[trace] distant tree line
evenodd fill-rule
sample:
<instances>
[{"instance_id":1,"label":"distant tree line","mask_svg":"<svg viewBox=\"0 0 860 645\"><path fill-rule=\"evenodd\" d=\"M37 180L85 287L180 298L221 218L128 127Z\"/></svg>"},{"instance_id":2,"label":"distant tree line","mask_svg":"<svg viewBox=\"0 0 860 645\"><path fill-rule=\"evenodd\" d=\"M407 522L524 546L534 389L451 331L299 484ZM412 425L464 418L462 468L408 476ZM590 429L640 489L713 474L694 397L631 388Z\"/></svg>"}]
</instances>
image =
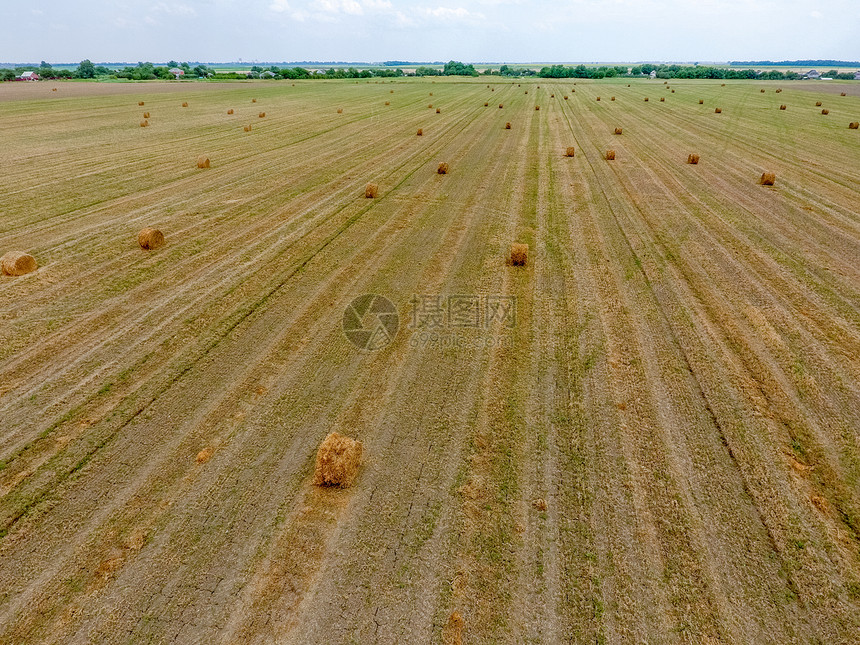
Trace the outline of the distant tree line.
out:
<instances>
[{"instance_id":1,"label":"distant tree line","mask_svg":"<svg viewBox=\"0 0 860 645\"><path fill-rule=\"evenodd\" d=\"M805 60L796 60L790 61L786 60L780 61L732 61L729 65L738 66L784 66L823 67L827 66L834 67L860 67L860 62L856 61L843 61L828 59L807 59Z\"/></svg>"},{"instance_id":2,"label":"distant tree line","mask_svg":"<svg viewBox=\"0 0 860 645\"><path fill-rule=\"evenodd\" d=\"M751 69L736 69L720 67L689 65L644 64L631 67L629 73L627 67L615 66L587 67L581 64L574 67L556 65L544 67L538 72L538 76L549 78L605 78L619 76L633 76L650 75L652 71L656 72L656 77L663 79L737 79L792 80L801 78L801 74L791 71L783 72L778 70L758 71ZM823 76L846 80L853 80L853 73L840 73L834 69L824 73Z\"/></svg>"}]
</instances>

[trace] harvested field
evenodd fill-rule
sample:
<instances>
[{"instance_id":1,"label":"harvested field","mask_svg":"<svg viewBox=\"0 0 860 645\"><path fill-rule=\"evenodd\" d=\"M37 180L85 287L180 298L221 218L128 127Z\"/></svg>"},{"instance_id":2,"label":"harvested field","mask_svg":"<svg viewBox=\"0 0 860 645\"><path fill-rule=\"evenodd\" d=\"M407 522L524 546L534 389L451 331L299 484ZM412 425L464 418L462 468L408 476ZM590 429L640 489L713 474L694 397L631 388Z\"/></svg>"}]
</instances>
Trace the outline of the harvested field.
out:
<instances>
[{"instance_id":1,"label":"harvested field","mask_svg":"<svg viewBox=\"0 0 860 645\"><path fill-rule=\"evenodd\" d=\"M782 81L783 93L757 91L768 83L672 81L675 97L660 107L643 102L653 83L580 80L567 101L548 101L540 111L518 85L494 83L505 111L485 110L485 81L439 77L433 90L446 107L424 134L429 80L398 80L396 105L381 109L390 86L346 82L122 83L0 84L0 254L22 249L38 260L38 270L0 282L0 643L613 643L853 644L860 625L860 145L847 124L860 116L860 95L834 81L833 119L821 119L811 89ZM318 447L332 431L362 442L362 455L349 486L314 486ZM232 105L247 123L255 96L269 115L249 136L225 113ZM144 253L133 236L150 225L167 233L167 245ZM530 248L525 266L509 266L513 241ZM542 92L566 92L571 85L541 80ZM158 120L139 129L140 101ZM376 199L365 199L368 178L384 187ZM756 184L765 169L779 178L771 188ZM204 172L193 163L203 151L215 162ZM682 163L692 149L704 157L699 166ZM454 170L439 177L440 158Z\"/></svg>"}]
</instances>

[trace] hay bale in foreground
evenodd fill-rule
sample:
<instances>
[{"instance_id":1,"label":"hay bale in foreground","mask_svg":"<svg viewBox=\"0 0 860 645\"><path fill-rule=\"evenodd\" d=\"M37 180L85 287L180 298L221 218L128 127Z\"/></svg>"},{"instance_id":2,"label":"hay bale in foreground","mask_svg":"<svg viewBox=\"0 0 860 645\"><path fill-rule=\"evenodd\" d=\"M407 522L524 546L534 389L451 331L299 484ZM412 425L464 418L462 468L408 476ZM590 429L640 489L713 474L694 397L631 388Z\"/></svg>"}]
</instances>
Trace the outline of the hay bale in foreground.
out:
<instances>
[{"instance_id":1,"label":"hay bale in foreground","mask_svg":"<svg viewBox=\"0 0 860 645\"><path fill-rule=\"evenodd\" d=\"M722 112L721 108L717 107L714 112L717 114L720 114Z\"/></svg>"},{"instance_id":2,"label":"hay bale in foreground","mask_svg":"<svg viewBox=\"0 0 860 645\"><path fill-rule=\"evenodd\" d=\"M342 488L347 488L354 482L360 465L363 449L362 443L333 431L325 438L317 451L313 484L317 486L338 486Z\"/></svg>"},{"instance_id":3,"label":"hay bale in foreground","mask_svg":"<svg viewBox=\"0 0 860 645\"><path fill-rule=\"evenodd\" d=\"M143 114L143 118L146 119L150 118L150 113L148 112L144 112Z\"/></svg>"},{"instance_id":4,"label":"hay bale in foreground","mask_svg":"<svg viewBox=\"0 0 860 645\"><path fill-rule=\"evenodd\" d=\"M687 162L688 164L692 164L694 165L698 164L699 160L699 155L694 153L692 153L688 155Z\"/></svg>"},{"instance_id":5,"label":"hay bale in foreground","mask_svg":"<svg viewBox=\"0 0 860 645\"><path fill-rule=\"evenodd\" d=\"M787 108L788 107L784 104L781 104L779 108L781 110L786 110Z\"/></svg>"},{"instance_id":6,"label":"hay bale in foreground","mask_svg":"<svg viewBox=\"0 0 860 645\"><path fill-rule=\"evenodd\" d=\"M259 118L264 118L266 116L266 112L260 112L258 115Z\"/></svg>"},{"instance_id":7,"label":"hay bale in foreground","mask_svg":"<svg viewBox=\"0 0 860 645\"><path fill-rule=\"evenodd\" d=\"M243 130L246 132L250 132L252 130L252 126L249 124L245 126L244 126Z\"/></svg>"},{"instance_id":8,"label":"hay bale in foreground","mask_svg":"<svg viewBox=\"0 0 860 645\"><path fill-rule=\"evenodd\" d=\"M343 109L341 108L337 108L337 112L338 114L342 114L343 113Z\"/></svg>"},{"instance_id":9,"label":"hay bale in foreground","mask_svg":"<svg viewBox=\"0 0 860 645\"><path fill-rule=\"evenodd\" d=\"M0 266L2 266L2 274L9 276L19 276L27 274L36 270L38 265L34 257L24 252L18 251L9 251L0 258Z\"/></svg>"},{"instance_id":10,"label":"hay bale in foreground","mask_svg":"<svg viewBox=\"0 0 860 645\"><path fill-rule=\"evenodd\" d=\"M138 238L138 242L141 248L145 250L152 250L161 246L166 242L163 234L160 230L152 228L144 228L139 233Z\"/></svg>"},{"instance_id":11,"label":"hay bale in foreground","mask_svg":"<svg viewBox=\"0 0 860 645\"><path fill-rule=\"evenodd\" d=\"M620 127L616 127L614 130L614 134L616 135L620 135L623 133L623 129Z\"/></svg>"},{"instance_id":12,"label":"hay bale in foreground","mask_svg":"<svg viewBox=\"0 0 860 645\"><path fill-rule=\"evenodd\" d=\"M145 119L140 122L140 127L148 127L149 125L149 124L148 120Z\"/></svg>"},{"instance_id":13,"label":"hay bale in foreground","mask_svg":"<svg viewBox=\"0 0 860 645\"><path fill-rule=\"evenodd\" d=\"M575 148L576 147L570 146L566 148L565 155L567 157L574 157L575 155Z\"/></svg>"},{"instance_id":14,"label":"hay bale in foreground","mask_svg":"<svg viewBox=\"0 0 860 645\"><path fill-rule=\"evenodd\" d=\"M528 244L520 243L513 243L510 248L510 263L514 266L526 266L528 259L528 251L529 249Z\"/></svg>"},{"instance_id":15,"label":"hay bale in foreground","mask_svg":"<svg viewBox=\"0 0 860 645\"><path fill-rule=\"evenodd\" d=\"M447 174L449 169L449 165L445 162L440 162L437 168L437 173L440 174Z\"/></svg>"},{"instance_id":16,"label":"hay bale in foreground","mask_svg":"<svg viewBox=\"0 0 860 645\"><path fill-rule=\"evenodd\" d=\"M860 128L860 122L850 122L848 126L850 130L851 129L856 129Z\"/></svg>"},{"instance_id":17,"label":"hay bale in foreground","mask_svg":"<svg viewBox=\"0 0 860 645\"><path fill-rule=\"evenodd\" d=\"M365 198L376 198L378 193L378 185L375 183L367 183L365 190Z\"/></svg>"},{"instance_id":18,"label":"hay bale in foreground","mask_svg":"<svg viewBox=\"0 0 860 645\"><path fill-rule=\"evenodd\" d=\"M187 102L183 102L182 105L183 108L187 108L188 107L188 103Z\"/></svg>"},{"instance_id":19,"label":"hay bale in foreground","mask_svg":"<svg viewBox=\"0 0 860 645\"><path fill-rule=\"evenodd\" d=\"M202 155L197 158L197 167L202 169L203 168L210 168L210 161L208 157Z\"/></svg>"},{"instance_id":20,"label":"hay bale in foreground","mask_svg":"<svg viewBox=\"0 0 860 645\"><path fill-rule=\"evenodd\" d=\"M228 109L227 112L228 115L230 115L234 114L234 110L232 109Z\"/></svg>"},{"instance_id":21,"label":"hay bale in foreground","mask_svg":"<svg viewBox=\"0 0 860 645\"><path fill-rule=\"evenodd\" d=\"M417 136L423 136L423 130L422 128L418 128L417 132Z\"/></svg>"},{"instance_id":22,"label":"hay bale in foreground","mask_svg":"<svg viewBox=\"0 0 860 645\"><path fill-rule=\"evenodd\" d=\"M759 184L766 186L773 186L775 181L775 173L769 172L764 172L759 180Z\"/></svg>"},{"instance_id":23,"label":"hay bale in foreground","mask_svg":"<svg viewBox=\"0 0 860 645\"><path fill-rule=\"evenodd\" d=\"M506 122L505 127L505 129L511 129L511 124L510 122Z\"/></svg>"},{"instance_id":24,"label":"hay bale in foreground","mask_svg":"<svg viewBox=\"0 0 860 645\"><path fill-rule=\"evenodd\" d=\"M606 151L605 155L605 159L608 160L615 160L616 155L615 150L610 149Z\"/></svg>"},{"instance_id":25,"label":"hay bale in foreground","mask_svg":"<svg viewBox=\"0 0 860 645\"><path fill-rule=\"evenodd\" d=\"M826 115L829 114L829 109L825 109L827 108L823 109L822 108L821 113L822 115Z\"/></svg>"},{"instance_id":26,"label":"hay bale in foreground","mask_svg":"<svg viewBox=\"0 0 860 645\"><path fill-rule=\"evenodd\" d=\"M816 107L820 107L822 106L822 102L821 101L817 101L815 104Z\"/></svg>"},{"instance_id":27,"label":"hay bale in foreground","mask_svg":"<svg viewBox=\"0 0 860 645\"><path fill-rule=\"evenodd\" d=\"M212 448L208 447L200 451L197 455L195 459L196 463L201 464L208 462L214 452Z\"/></svg>"}]
</instances>

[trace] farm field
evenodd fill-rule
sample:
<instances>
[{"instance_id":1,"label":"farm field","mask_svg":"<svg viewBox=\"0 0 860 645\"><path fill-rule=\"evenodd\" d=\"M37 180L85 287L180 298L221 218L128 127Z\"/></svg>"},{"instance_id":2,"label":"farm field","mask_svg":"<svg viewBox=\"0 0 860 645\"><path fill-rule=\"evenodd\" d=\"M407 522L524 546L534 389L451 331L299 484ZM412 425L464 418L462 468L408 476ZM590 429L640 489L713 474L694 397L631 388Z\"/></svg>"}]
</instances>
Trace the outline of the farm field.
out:
<instances>
[{"instance_id":1,"label":"farm field","mask_svg":"<svg viewBox=\"0 0 860 645\"><path fill-rule=\"evenodd\" d=\"M860 132L847 126L860 118L858 85L683 81L499 80L204 84L0 84L0 252L27 251L40 263L33 274L0 278L0 643L855 643L860 629ZM363 441L363 463L354 484L346 490L312 485L318 444L333 430ZM370 338L344 332L345 311L364 294L379 294L397 308L397 334ZM136 237L145 226L163 230L167 244L144 252ZM513 242L530 245L525 267L506 262ZM358 307L361 330L380 319ZM757 184L764 171L776 173L774 187ZM365 198L366 183L378 184L378 197Z\"/></svg>"}]
</instances>

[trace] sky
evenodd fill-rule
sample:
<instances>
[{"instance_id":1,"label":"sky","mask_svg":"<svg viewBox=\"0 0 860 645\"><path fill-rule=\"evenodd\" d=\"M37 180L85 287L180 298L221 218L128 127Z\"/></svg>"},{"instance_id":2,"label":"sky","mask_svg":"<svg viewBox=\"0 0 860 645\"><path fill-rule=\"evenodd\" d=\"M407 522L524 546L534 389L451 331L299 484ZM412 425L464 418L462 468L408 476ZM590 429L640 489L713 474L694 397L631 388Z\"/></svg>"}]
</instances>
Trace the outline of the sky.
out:
<instances>
[{"instance_id":1,"label":"sky","mask_svg":"<svg viewBox=\"0 0 860 645\"><path fill-rule=\"evenodd\" d=\"M860 14L857 0L176 0L32 0L25 4L15 0L0 0L6 22L0 41L0 61L67 63L87 58L95 62L182 61L218 62L345 61L381 62L386 60L490 62L633 62L637 61L720 62L732 60L834 59L860 60Z\"/></svg>"}]
</instances>

